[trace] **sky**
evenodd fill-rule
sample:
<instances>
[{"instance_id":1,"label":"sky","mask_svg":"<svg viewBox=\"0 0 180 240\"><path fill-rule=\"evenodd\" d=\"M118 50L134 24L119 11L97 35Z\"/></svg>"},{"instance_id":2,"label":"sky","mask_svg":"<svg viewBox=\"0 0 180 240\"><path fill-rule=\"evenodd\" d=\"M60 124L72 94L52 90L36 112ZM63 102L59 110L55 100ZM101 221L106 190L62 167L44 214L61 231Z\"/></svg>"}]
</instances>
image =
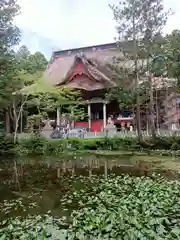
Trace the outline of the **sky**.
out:
<instances>
[{"instance_id":1,"label":"sky","mask_svg":"<svg viewBox=\"0 0 180 240\"><path fill-rule=\"evenodd\" d=\"M108 4L118 3L118 0L44 0L18 0L21 10L20 15L15 18L15 23L20 29L22 33L22 39L21 44L25 44L33 52L38 51L42 51L46 56L50 56L52 51L56 50L73 48L113 42L116 35L116 23L113 19L112 11L109 7ZM180 0L164 0L166 9L171 8L174 13L169 19L164 30L165 33L169 33L174 29L180 28Z\"/></svg>"}]
</instances>

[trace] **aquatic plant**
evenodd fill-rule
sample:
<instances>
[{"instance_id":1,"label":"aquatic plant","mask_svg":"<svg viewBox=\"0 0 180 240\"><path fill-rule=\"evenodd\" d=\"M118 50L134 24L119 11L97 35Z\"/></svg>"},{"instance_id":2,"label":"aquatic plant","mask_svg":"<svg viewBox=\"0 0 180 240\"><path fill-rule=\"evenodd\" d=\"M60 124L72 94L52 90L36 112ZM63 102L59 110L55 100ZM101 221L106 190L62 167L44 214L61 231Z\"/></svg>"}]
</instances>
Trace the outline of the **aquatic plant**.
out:
<instances>
[{"instance_id":1,"label":"aquatic plant","mask_svg":"<svg viewBox=\"0 0 180 240\"><path fill-rule=\"evenodd\" d=\"M119 177L110 178L107 180L102 179L96 180L91 191L87 192L82 190L79 192L74 192L74 196L79 202L80 209L73 212L72 217L73 221L69 229L68 239L86 240L91 239L103 239L121 239L125 240L144 239L180 239L180 183L177 181L168 181L160 177L154 176L154 178L142 177L119 176Z\"/></svg>"},{"instance_id":2,"label":"aquatic plant","mask_svg":"<svg viewBox=\"0 0 180 240\"><path fill-rule=\"evenodd\" d=\"M97 240L114 239L133 240L144 239L148 240L155 239L169 239L171 240L180 238L180 181L170 181L158 175L153 175L150 177L134 177L127 175L118 176L112 175L107 176L107 180L102 175L98 176L85 177L81 176L72 176L67 179L62 176L57 180L69 190L61 196L56 205L62 217L58 219L52 216L50 212L44 215L40 215L34 211L34 215L27 215L27 208L36 208L32 201L27 204L23 203L21 198L10 202L5 201L1 207L7 215L6 219L0 223L0 240L13 239L19 239L36 240L40 239L63 240L67 239L72 240ZM19 211L25 212L26 216L22 217L14 217L8 218L10 210L15 208ZM70 212L72 212L71 217L69 217Z\"/></svg>"},{"instance_id":3,"label":"aquatic plant","mask_svg":"<svg viewBox=\"0 0 180 240\"><path fill-rule=\"evenodd\" d=\"M21 217L11 218L3 221L0 225L0 240L18 239L29 240L40 240L47 239L60 240L58 239L65 240L66 238L66 230L62 230L62 223L61 219L56 219L51 216L47 214L42 216L40 215L33 216L29 216L25 219Z\"/></svg>"}]
</instances>

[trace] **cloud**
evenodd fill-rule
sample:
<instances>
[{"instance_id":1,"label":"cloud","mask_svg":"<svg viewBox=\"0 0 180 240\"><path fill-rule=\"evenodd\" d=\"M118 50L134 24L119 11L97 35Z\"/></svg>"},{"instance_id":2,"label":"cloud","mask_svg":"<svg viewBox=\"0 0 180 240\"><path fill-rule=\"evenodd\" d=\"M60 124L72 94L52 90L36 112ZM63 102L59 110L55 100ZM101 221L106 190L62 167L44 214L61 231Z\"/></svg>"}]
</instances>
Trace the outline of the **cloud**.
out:
<instances>
[{"instance_id":1,"label":"cloud","mask_svg":"<svg viewBox=\"0 0 180 240\"><path fill-rule=\"evenodd\" d=\"M56 43L53 39L42 36L37 33L27 29L20 29L21 31L21 45L26 45L31 51L32 52L40 51L44 53L47 58L49 58L51 55L53 51L58 50L60 49L58 44L56 44Z\"/></svg>"},{"instance_id":2,"label":"cloud","mask_svg":"<svg viewBox=\"0 0 180 240\"><path fill-rule=\"evenodd\" d=\"M66 48L79 47L83 45L99 44L108 42L112 42L116 33L115 30L115 25L113 21L110 20L113 18L112 12L108 6L108 0L102 0L96 1L96 7L92 4L94 1L83 1L79 0L75 1L69 0L64 1L62 0L53 0L52 2L48 0L19 0L20 5L22 9L21 15L16 18L15 21L18 26L25 31L29 31L50 39L54 42L61 48ZM102 5L106 7L102 9Z\"/></svg>"},{"instance_id":3,"label":"cloud","mask_svg":"<svg viewBox=\"0 0 180 240\"><path fill-rule=\"evenodd\" d=\"M114 37L116 36L115 23L112 12L108 5L110 3L116 3L119 1L113 0L93 0L89 1L79 0L50 0L18 0L21 7L21 14L15 19L15 23L22 29L25 36L32 36L28 41L28 37L24 37L24 41L27 42L32 42L27 44L29 48L34 50L37 49L41 50L43 47L43 42L46 43L44 47L48 49L59 46L59 48L63 49L84 46L105 43L114 41ZM166 10L172 5L172 10L177 13L171 16L165 29L165 32L169 32L178 27L180 20L180 2L176 0L165 0Z\"/></svg>"}]
</instances>

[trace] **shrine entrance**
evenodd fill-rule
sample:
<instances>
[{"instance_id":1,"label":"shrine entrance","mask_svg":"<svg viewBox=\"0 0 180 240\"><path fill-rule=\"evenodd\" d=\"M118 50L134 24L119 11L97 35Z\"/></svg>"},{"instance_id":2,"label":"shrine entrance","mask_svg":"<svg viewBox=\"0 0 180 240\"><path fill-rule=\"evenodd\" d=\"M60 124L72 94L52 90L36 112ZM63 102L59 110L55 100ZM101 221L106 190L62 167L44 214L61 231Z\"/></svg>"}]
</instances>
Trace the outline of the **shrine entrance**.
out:
<instances>
[{"instance_id":1,"label":"shrine entrance","mask_svg":"<svg viewBox=\"0 0 180 240\"><path fill-rule=\"evenodd\" d=\"M103 130L106 128L107 120L107 115L106 106L108 103L108 102L100 98L94 98L88 101L88 126L89 130L93 131L94 132L98 132Z\"/></svg>"}]
</instances>

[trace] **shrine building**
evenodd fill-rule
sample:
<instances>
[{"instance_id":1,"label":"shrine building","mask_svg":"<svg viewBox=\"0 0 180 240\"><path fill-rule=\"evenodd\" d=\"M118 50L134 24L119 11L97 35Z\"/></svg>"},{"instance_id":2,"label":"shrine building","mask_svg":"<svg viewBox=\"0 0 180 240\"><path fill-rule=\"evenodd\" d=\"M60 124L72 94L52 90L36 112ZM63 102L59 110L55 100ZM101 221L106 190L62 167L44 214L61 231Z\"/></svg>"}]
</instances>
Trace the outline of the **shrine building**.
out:
<instances>
[{"instance_id":1,"label":"shrine building","mask_svg":"<svg viewBox=\"0 0 180 240\"><path fill-rule=\"evenodd\" d=\"M68 87L80 90L82 94L82 98L88 102L87 109L88 117L88 121L75 122L75 126L90 128L89 129L94 132L99 132L106 128L108 116L116 114L117 116L114 123L118 126L121 126L123 124L131 125L133 122L133 118L130 113L124 112L119 109L119 104L116 102L107 102L105 99L105 94L108 88L113 88L117 87L115 82L112 79L112 72L108 69L107 64L108 62L113 63L114 59L122 55L122 54L117 48L116 43L109 43L100 45L71 49L57 51L53 52L51 60L49 64L46 72L46 76L57 86Z\"/></svg>"}]
</instances>

